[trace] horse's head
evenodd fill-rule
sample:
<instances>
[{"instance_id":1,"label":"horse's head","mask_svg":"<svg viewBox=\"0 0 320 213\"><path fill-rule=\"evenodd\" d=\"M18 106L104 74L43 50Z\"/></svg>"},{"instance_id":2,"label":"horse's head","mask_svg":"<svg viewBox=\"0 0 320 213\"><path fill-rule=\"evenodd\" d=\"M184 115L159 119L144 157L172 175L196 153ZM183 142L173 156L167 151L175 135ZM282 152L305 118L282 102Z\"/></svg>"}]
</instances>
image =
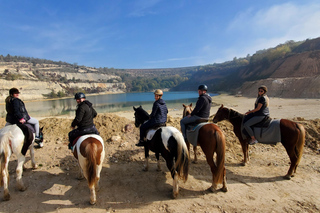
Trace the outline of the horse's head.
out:
<instances>
[{"instance_id":1,"label":"horse's head","mask_svg":"<svg viewBox=\"0 0 320 213\"><path fill-rule=\"evenodd\" d=\"M134 111L135 111L134 115L135 119L135 126L138 127L146 121L149 120L149 114L141 107L143 106L138 106L140 107L136 108L133 106Z\"/></svg>"},{"instance_id":2,"label":"horse's head","mask_svg":"<svg viewBox=\"0 0 320 213\"><path fill-rule=\"evenodd\" d=\"M229 113L229 109L225 107L222 104L221 106L218 110L213 119L213 123L216 123L223 120L228 119Z\"/></svg>"},{"instance_id":3,"label":"horse's head","mask_svg":"<svg viewBox=\"0 0 320 213\"><path fill-rule=\"evenodd\" d=\"M192 108L192 103L189 105L182 104L184 108L183 111L183 118L189 115L189 113L190 115L193 109Z\"/></svg>"}]
</instances>

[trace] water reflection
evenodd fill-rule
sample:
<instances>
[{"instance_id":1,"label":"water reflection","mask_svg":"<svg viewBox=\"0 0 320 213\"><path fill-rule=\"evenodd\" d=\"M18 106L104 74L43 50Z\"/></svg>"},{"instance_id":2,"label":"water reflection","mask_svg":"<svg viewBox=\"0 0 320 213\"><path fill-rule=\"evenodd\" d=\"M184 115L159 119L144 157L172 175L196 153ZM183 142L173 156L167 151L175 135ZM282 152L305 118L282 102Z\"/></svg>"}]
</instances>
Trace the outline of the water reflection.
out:
<instances>
[{"instance_id":1,"label":"water reflection","mask_svg":"<svg viewBox=\"0 0 320 213\"><path fill-rule=\"evenodd\" d=\"M144 109L151 110L154 100L154 96L152 92L147 92L145 93L133 93L111 94L97 95L87 96L87 100L93 103L94 107L98 113L116 112L123 111L128 111L132 110L132 106L138 106L142 105ZM25 102L26 107L30 115L34 117L59 116L61 115L70 116L74 116L75 111L77 103L73 98L69 98L65 99L51 100L43 101ZM167 104L168 108L173 109L173 108L182 109L181 103L185 103L187 104L196 102L198 97L198 93L193 91L185 91L181 92L165 92L164 97L163 97ZM5 117L6 114L5 109L5 105L0 105L0 111L1 117ZM217 94L212 95L213 96Z\"/></svg>"}]
</instances>

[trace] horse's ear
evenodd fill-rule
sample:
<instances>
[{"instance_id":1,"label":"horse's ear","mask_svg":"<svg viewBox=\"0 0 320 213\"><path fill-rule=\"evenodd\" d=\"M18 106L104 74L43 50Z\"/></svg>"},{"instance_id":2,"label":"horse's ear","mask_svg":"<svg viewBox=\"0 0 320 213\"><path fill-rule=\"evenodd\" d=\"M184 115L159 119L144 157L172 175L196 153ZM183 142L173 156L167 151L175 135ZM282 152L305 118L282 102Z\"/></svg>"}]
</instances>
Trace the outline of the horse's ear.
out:
<instances>
[{"instance_id":1,"label":"horse's ear","mask_svg":"<svg viewBox=\"0 0 320 213\"><path fill-rule=\"evenodd\" d=\"M136 109L133 105L133 108L136 112Z\"/></svg>"},{"instance_id":2,"label":"horse's ear","mask_svg":"<svg viewBox=\"0 0 320 213\"><path fill-rule=\"evenodd\" d=\"M192 107L192 103L188 106Z\"/></svg>"},{"instance_id":3,"label":"horse's ear","mask_svg":"<svg viewBox=\"0 0 320 213\"><path fill-rule=\"evenodd\" d=\"M224 108L223 103L220 108L223 108L223 106Z\"/></svg>"},{"instance_id":4,"label":"horse's ear","mask_svg":"<svg viewBox=\"0 0 320 213\"><path fill-rule=\"evenodd\" d=\"M42 131L44 127L44 126L40 128L40 131Z\"/></svg>"},{"instance_id":5,"label":"horse's ear","mask_svg":"<svg viewBox=\"0 0 320 213\"><path fill-rule=\"evenodd\" d=\"M185 109L186 107L186 105L184 104L182 104Z\"/></svg>"}]
</instances>

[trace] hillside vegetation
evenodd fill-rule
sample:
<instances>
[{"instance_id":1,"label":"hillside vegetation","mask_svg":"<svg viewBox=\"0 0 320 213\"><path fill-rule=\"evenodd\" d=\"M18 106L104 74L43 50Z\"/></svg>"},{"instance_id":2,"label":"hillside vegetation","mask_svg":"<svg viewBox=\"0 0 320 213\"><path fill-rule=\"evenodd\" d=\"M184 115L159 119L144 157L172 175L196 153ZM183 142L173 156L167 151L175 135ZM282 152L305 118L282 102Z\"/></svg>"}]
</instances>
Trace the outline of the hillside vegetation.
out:
<instances>
[{"instance_id":1,"label":"hillside vegetation","mask_svg":"<svg viewBox=\"0 0 320 213\"><path fill-rule=\"evenodd\" d=\"M231 61L200 66L176 68L156 69L130 69L100 68L81 66L64 62L9 55L5 56L0 55L0 94L6 97L8 89L14 86L23 90L25 94L29 94L29 98L60 97L73 95L75 91L82 91L87 93L128 92L134 92L151 91L157 88L173 90L196 90L199 84L207 84L210 92L225 92L237 95L250 96L255 96L257 88L264 83L269 89L268 95L286 98L320 98L320 38L297 42L289 41L272 48L261 50L244 58L235 58Z\"/></svg>"}]
</instances>

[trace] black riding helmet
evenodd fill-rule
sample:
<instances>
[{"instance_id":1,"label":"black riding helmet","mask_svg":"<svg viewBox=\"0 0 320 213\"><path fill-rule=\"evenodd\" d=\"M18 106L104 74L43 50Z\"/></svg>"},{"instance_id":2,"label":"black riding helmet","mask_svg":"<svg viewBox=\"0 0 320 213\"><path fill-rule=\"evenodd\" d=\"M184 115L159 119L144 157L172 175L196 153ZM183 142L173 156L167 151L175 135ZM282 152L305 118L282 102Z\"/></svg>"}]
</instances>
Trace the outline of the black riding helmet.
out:
<instances>
[{"instance_id":1,"label":"black riding helmet","mask_svg":"<svg viewBox=\"0 0 320 213\"><path fill-rule=\"evenodd\" d=\"M75 94L75 99L77 99L86 98L84 93L80 92Z\"/></svg>"},{"instance_id":2,"label":"black riding helmet","mask_svg":"<svg viewBox=\"0 0 320 213\"><path fill-rule=\"evenodd\" d=\"M206 85L203 84L199 86L198 89L199 90L203 91L207 91L207 89L208 89Z\"/></svg>"},{"instance_id":3,"label":"black riding helmet","mask_svg":"<svg viewBox=\"0 0 320 213\"><path fill-rule=\"evenodd\" d=\"M19 94L20 93L18 89L16 88L11 88L9 91L9 95L13 96L11 95L15 94Z\"/></svg>"}]
</instances>

